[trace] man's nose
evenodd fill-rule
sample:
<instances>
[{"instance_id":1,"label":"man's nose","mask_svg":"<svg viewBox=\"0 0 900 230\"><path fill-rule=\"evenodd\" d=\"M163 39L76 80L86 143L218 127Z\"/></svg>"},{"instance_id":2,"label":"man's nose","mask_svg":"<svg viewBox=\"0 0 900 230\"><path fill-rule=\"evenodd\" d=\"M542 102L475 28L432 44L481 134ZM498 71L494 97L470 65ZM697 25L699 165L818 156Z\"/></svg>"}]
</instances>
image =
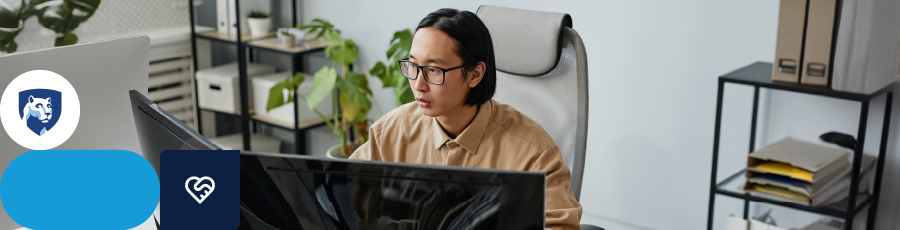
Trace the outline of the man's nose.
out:
<instances>
[{"instance_id":1,"label":"man's nose","mask_svg":"<svg viewBox=\"0 0 900 230\"><path fill-rule=\"evenodd\" d=\"M425 79L424 75L423 73L419 73L417 79L412 81L414 82L413 88L415 91L424 92L428 90L429 84Z\"/></svg>"}]
</instances>

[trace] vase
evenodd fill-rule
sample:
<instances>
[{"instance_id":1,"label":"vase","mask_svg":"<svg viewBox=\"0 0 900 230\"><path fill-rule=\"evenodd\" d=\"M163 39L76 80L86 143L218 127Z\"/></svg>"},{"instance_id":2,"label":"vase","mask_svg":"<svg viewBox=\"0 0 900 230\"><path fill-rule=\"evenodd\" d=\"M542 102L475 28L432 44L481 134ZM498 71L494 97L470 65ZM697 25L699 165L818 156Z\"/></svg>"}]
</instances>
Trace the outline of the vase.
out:
<instances>
[{"instance_id":1,"label":"vase","mask_svg":"<svg viewBox=\"0 0 900 230\"><path fill-rule=\"evenodd\" d=\"M248 24L250 31L251 37L262 37L268 34L271 27L271 18L248 18Z\"/></svg>"}]
</instances>

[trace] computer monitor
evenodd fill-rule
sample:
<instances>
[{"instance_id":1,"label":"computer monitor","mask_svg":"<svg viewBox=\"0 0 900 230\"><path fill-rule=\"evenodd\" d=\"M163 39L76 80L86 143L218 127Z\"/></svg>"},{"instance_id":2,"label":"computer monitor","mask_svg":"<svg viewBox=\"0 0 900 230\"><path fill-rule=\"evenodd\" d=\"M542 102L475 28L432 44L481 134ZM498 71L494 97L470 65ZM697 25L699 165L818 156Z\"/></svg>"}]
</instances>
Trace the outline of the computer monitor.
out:
<instances>
[{"instance_id":1,"label":"computer monitor","mask_svg":"<svg viewBox=\"0 0 900 230\"><path fill-rule=\"evenodd\" d=\"M157 106L155 103L136 90L132 90L128 92L130 97L135 126L137 130L137 134L143 155L151 164L156 171L158 176L160 175L160 156L163 150L219 150L219 147L205 139L201 135L173 116Z\"/></svg>"},{"instance_id":2,"label":"computer monitor","mask_svg":"<svg viewBox=\"0 0 900 230\"><path fill-rule=\"evenodd\" d=\"M430 229L544 229L545 207L545 173L399 163L319 158L301 155L245 152L240 155L241 229ZM169 149L218 149L217 147L142 96L138 91L130 92L136 124L145 157L159 170L159 153Z\"/></svg>"}]
</instances>

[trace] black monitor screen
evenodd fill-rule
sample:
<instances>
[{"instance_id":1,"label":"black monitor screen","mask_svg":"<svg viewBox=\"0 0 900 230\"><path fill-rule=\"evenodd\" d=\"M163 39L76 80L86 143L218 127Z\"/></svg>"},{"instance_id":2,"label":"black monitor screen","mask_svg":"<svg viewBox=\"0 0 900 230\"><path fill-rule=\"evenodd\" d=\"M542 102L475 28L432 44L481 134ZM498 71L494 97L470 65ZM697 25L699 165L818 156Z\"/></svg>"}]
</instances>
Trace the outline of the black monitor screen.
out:
<instances>
[{"instance_id":1,"label":"black monitor screen","mask_svg":"<svg viewBox=\"0 0 900 230\"><path fill-rule=\"evenodd\" d=\"M495 170L397 163L316 158L307 156L243 152L242 165L252 160L259 162L252 173L273 181L277 191L270 191L287 200L299 226L292 225L293 229L544 229L545 178L543 173Z\"/></svg>"}]
</instances>

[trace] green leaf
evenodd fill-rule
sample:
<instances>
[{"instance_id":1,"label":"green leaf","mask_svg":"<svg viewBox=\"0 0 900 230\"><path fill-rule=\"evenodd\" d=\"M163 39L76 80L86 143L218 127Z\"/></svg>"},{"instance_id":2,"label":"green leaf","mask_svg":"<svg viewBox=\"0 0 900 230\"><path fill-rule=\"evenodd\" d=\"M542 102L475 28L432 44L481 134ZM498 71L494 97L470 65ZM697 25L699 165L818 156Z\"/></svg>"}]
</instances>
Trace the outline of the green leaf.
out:
<instances>
[{"instance_id":1,"label":"green leaf","mask_svg":"<svg viewBox=\"0 0 900 230\"><path fill-rule=\"evenodd\" d=\"M342 108L344 108L345 116L351 119L356 118L359 113L364 113L371 109L372 104L366 95L371 95L371 90L367 88L367 83L364 76L355 72L350 71L345 78L338 79L337 86L338 90L341 92Z\"/></svg>"},{"instance_id":2,"label":"green leaf","mask_svg":"<svg viewBox=\"0 0 900 230\"><path fill-rule=\"evenodd\" d=\"M310 110L312 110L327 97L330 96L334 89L338 76L336 72L336 69L328 66L324 66L323 68L318 71L314 74L313 86L311 91L307 99L307 104Z\"/></svg>"},{"instance_id":3,"label":"green leaf","mask_svg":"<svg viewBox=\"0 0 900 230\"><path fill-rule=\"evenodd\" d=\"M368 80L365 76L365 75L355 72L351 71L348 71L345 77L346 80L350 82L359 87L359 90L364 93L368 95L369 95L373 94L368 86Z\"/></svg>"},{"instance_id":4,"label":"green leaf","mask_svg":"<svg viewBox=\"0 0 900 230\"><path fill-rule=\"evenodd\" d=\"M415 101L415 98L413 93L408 83L403 86L398 88L396 88L395 95L399 95L396 97L397 101L397 106L398 106Z\"/></svg>"},{"instance_id":5,"label":"green leaf","mask_svg":"<svg viewBox=\"0 0 900 230\"><path fill-rule=\"evenodd\" d=\"M395 32L393 37L391 41L391 46L388 51L387 54L388 59L395 62L407 57L411 48L411 44L414 34L410 29L407 29Z\"/></svg>"},{"instance_id":6,"label":"green leaf","mask_svg":"<svg viewBox=\"0 0 900 230\"><path fill-rule=\"evenodd\" d=\"M295 74L292 80L292 90L294 90L298 88L305 80L305 76L303 74L299 73L295 73Z\"/></svg>"},{"instance_id":7,"label":"green leaf","mask_svg":"<svg viewBox=\"0 0 900 230\"><path fill-rule=\"evenodd\" d=\"M340 64L341 66L346 67L353 63L357 60L359 52L359 48L352 39L343 40L338 34L332 33L327 36L325 40L331 43L325 50L326 55L334 61Z\"/></svg>"},{"instance_id":8,"label":"green leaf","mask_svg":"<svg viewBox=\"0 0 900 230\"><path fill-rule=\"evenodd\" d=\"M63 36L57 38L55 42L56 46L69 45L77 43L77 36L69 36L80 24L88 20L95 12L102 0L32 0L31 5L35 7L33 13L37 15L39 23L46 28L50 29Z\"/></svg>"},{"instance_id":9,"label":"green leaf","mask_svg":"<svg viewBox=\"0 0 900 230\"><path fill-rule=\"evenodd\" d=\"M20 9L15 9L7 8L8 5L4 4L0 4L0 52L12 53L17 50L17 44L15 41L16 36L24 29L24 21L31 15L27 13L31 7L23 0L21 0Z\"/></svg>"},{"instance_id":10,"label":"green leaf","mask_svg":"<svg viewBox=\"0 0 900 230\"><path fill-rule=\"evenodd\" d=\"M57 37L54 44L56 46L64 46L76 44L78 40L78 37L73 33L68 33L61 37Z\"/></svg>"},{"instance_id":11,"label":"green leaf","mask_svg":"<svg viewBox=\"0 0 900 230\"><path fill-rule=\"evenodd\" d=\"M393 83L393 87L396 87L409 86L409 79L404 76L400 73L399 68L397 68L392 71L390 75L390 79Z\"/></svg>"},{"instance_id":12,"label":"green leaf","mask_svg":"<svg viewBox=\"0 0 900 230\"><path fill-rule=\"evenodd\" d=\"M376 76L380 79L382 83L382 87L385 88L392 87L394 82L390 77L390 69L383 63L379 61L380 62L377 62L375 66L369 71L370 75Z\"/></svg>"},{"instance_id":13,"label":"green leaf","mask_svg":"<svg viewBox=\"0 0 900 230\"><path fill-rule=\"evenodd\" d=\"M8 9L4 7L5 5L0 4L0 28L11 28L9 29L19 28L20 20L17 10L12 9Z\"/></svg>"},{"instance_id":14,"label":"green leaf","mask_svg":"<svg viewBox=\"0 0 900 230\"><path fill-rule=\"evenodd\" d=\"M284 97L283 90L286 89L284 81L278 83L271 88L270 87L266 110L267 112L282 105L286 104Z\"/></svg>"},{"instance_id":15,"label":"green leaf","mask_svg":"<svg viewBox=\"0 0 900 230\"><path fill-rule=\"evenodd\" d=\"M349 96L341 92L340 99L342 112L342 116L348 119L351 123L365 121L368 119L366 117L368 113L369 109L363 108L361 104L354 103L352 97Z\"/></svg>"},{"instance_id":16,"label":"green leaf","mask_svg":"<svg viewBox=\"0 0 900 230\"><path fill-rule=\"evenodd\" d=\"M317 39L322 37L327 34L335 33L339 34L341 32L335 29L333 25L326 21L318 18L313 19L309 25L298 25L296 28L303 30L306 30L308 34L312 34L317 33Z\"/></svg>"}]
</instances>

